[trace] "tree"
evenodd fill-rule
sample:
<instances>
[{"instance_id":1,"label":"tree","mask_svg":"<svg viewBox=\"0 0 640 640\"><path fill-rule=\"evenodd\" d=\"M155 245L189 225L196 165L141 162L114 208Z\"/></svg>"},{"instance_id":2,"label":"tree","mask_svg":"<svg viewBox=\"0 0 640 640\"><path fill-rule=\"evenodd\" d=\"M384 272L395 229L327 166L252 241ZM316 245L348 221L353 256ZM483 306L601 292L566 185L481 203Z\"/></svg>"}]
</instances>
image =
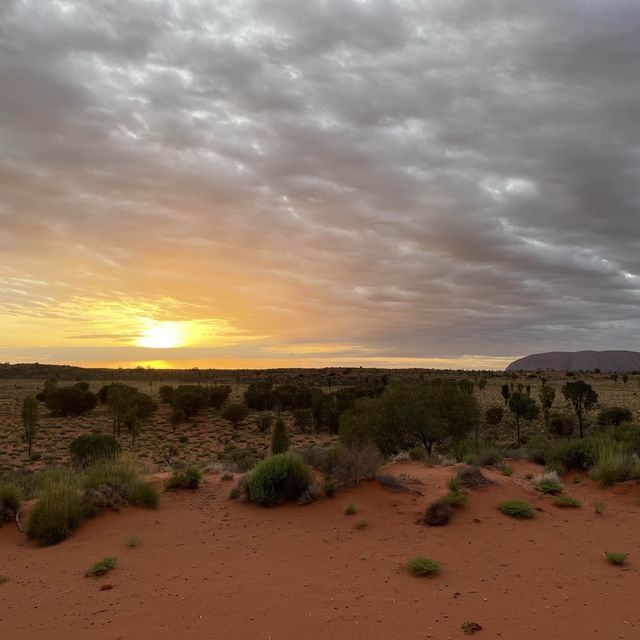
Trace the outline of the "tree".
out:
<instances>
[{"instance_id":1,"label":"tree","mask_svg":"<svg viewBox=\"0 0 640 640\"><path fill-rule=\"evenodd\" d=\"M519 446L521 441L520 432L520 422L522 418L527 419L533 419L539 411L538 405L536 404L535 400L519 391L514 393L513 393L509 399L509 409L514 416L516 421L517 431L517 443Z\"/></svg>"},{"instance_id":2,"label":"tree","mask_svg":"<svg viewBox=\"0 0 640 640\"><path fill-rule=\"evenodd\" d=\"M562 388L562 392L564 396L573 406L578 421L579 427L580 438L584 438L584 422L586 415L594 406L597 402L598 398L597 394L590 385L581 380L573 382L567 382Z\"/></svg>"},{"instance_id":3,"label":"tree","mask_svg":"<svg viewBox=\"0 0 640 640\"><path fill-rule=\"evenodd\" d=\"M106 387L106 403L112 418L113 437L119 437L122 424L129 409L127 400L137 392L136 388L128 385L120 384L111 384Z\"/></svg>"},{"instance_id":4,"label":"tree","mask_svg":"<svg viewBox=\"0 0 640 640\"><path fill-rule=\"evenodd\" d=\"M229 385L217 385L209 388L209 397L210 405L216 409L220 409L221 406L226 402L230 395L232 390Z\"/></svg>"},{"instance_id":5,"label":"tree","mask_svg":"<svg viewBox=\"0 0 640 640\"><path fill-rule=\"evenodd\" d=\"M189 422L190 418L197 415L209 405L209 394L207 390L201 387L189 385L179 387L175 390L172 405L176 416L180 410L184 415L184 421Z\"/></svg>"},{"instance_id":6,"label":"tree","mask_svg":"<svg viewBox=\"0 0 640 640\"><path fill-rule=\"evenodd\" d=\"M550 414L555 398L556 393L554 388L545 384L543 384L538 393L544 417L545 424L547 431L549 430Z\"/></svg>"},{"instance_id":7,"label":"tree","mask_svg":"<svg viewBox=\"0 0 640 640\"><path fill-rule=\"evenodd\" d=\"M474 389L474 385L473 381L467 379L463 379L458 382L459 387L462 392L472 396Z\"/></svg>"},{"instance_id":8,"label":"tree","mask_svg":"<svg viewBox=\"0 0 640 640\"><path fill-rule=\"evenodd\" d=\"M31 456L32 450L32 445L38 430L38 400L33 396L28 396L23 400L22 411L22 419L24 431L24 436L28 446L28 455Z\"/></svg>"},{"instance_id":9,"label":"tree","mask_svg":"<svg viewBox=\"0 0 640 640\"><path fill-rule=\"evenodd\" d=\"M234 429L247 417L249 411L246 405L242 404L231 404L224 408L221 414L222 418L230 422Z\"/></svg>"},{"instance_id":10,"label":"tree","mask_svg":"<svg viewBox=\"0 0 640 640\"><path fill-rule=\"evenodd\" d=\"M94 409L97 403L97 396L91 392L75 386L67 387L55 387L45 392L44 399L45 406L50 410L52 415L58 417L65 417L71 415L80 415L88 412Z\"/></svg>"},{"instance_id":11,"label":"tree","mask_svg":"<svg viewBox=\"0 0 640 640\"><path fill-rule=\"evenodd\" d=\"M616 385L619 378L619 376L618 374L615 374L611 375L611 379L614 381L614 385L615 383Z\"/></svg>"},{"instance_id":12,"label":"tree","mask_svg":"<svg viewBox=\"0 0 640 640\"><path fill-rule=\"evenodd\" d=\"M482 394L483 400L485 396L485 389L487 385L487 381L485 378L481 378L478 382L478 387Z\"/></svg>"},{"instance_id":13,"label":"tree","mask_svg":"<svg viewBox=\"0 0 640 640\"><path fill-rule=\"evenodd\" d=\"M597 422L601 427L617 427L623 422L629 422L633 420L633 413L628 407L613 406L604 408L598 413Z\"/></svg>"},{"instance_id":14,"label":"tree","mask_svg":"<svg viewBox=\"0 0 640 640\"><path fill-rule=\"evenodd\" d=\"M305 432L307 428L312 423L313 415L310 409L296 409L293 413L295 425L299 428L301 432Z\"/></svg>"},{"instance_id":15,"label":"tree","mask_svg":"<svg viewBox=\"0 0 640 640\"><path fill-rule=\"evenodd\" d=\"M626 386L628 382L629 378L629 377L626 373L622 375L622 380L625 385Z\"/></svg>"},{"instance_id":16,"label":"tree","mask_svg":"<svg viewBox=\"0 0 640 640\"><path fill-rule=\"evenodd\" d=\"M504 399L505 405L506 407L508 404L508 402L511 395L511 392L508 384L503 384L501 390L501 394Z\"/></svg>"},{"instance_id":17,"label":"tree","mask_svg":"<svg viewBox=\"0 0 640 640\"><path fill-rule=\"evenodd\" d=\"M277 418L272 435L271 452L275 455L286 452L289 447L289 438L286 426L284 422L281 418Z\"/></svg>"},{"instance_id":18,"label":"tree","mask_svg":"<svg viewBox=\"0 0 640 640\"><path fill-rule=\"evenodd\" d=\"M485 415L486 423L493 427L494 427L501 423L503 419L504 415L504 409L499 406L492 406L487 409Z\"/></svg>"},{"instance_id":19,"label":"tree","mask_svg":"<svg viewBox=\"0 0 640 640\"><path fill-rule=\"evenodd\" d=\"M388 386L383 394L372 398L361 397L352 408L340 416L340 439L347 446L358 446L368 442L376 444L383 454L391 455L420 443L431 453L434 446L448 439L454 442L461 440L473 429L479 418L479 406L475 397L463 392L455 381L438 379L430 381L399 381Z\"/></svg>"}]
</instances>

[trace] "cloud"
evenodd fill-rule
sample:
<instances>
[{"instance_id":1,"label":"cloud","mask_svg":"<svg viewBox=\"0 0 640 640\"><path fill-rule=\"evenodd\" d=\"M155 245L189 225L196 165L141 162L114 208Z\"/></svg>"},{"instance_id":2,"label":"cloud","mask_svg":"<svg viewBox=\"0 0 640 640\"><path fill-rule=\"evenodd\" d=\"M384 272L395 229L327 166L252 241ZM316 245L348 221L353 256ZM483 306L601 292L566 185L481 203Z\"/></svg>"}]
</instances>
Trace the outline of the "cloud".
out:
<instances>
[{"instance_id":1,"label":"cloud","mask_svg":"<svg viewBox=\"0 0 640 640\"><path fill-rule=\"evenodd\" d=\"M188 2L126 0L100 3L13 0L0 8L0 252L0 324L2 343L23 352L32 342L51 347L70 341L120 344L140 330L129 318L216 324L215 335L254 337L254 347L241 357L259 360L279 350L297 357L297 346L345 345L344 357L394 359L430 357L509 356L554 349L636 347L638 338L640 219L638 212L638 85L636 77L640 7L632 0L514 3L503 0L371 0ZM111 327L107 313L116 313L118 327Z\"/></svg>"}]
</instances>

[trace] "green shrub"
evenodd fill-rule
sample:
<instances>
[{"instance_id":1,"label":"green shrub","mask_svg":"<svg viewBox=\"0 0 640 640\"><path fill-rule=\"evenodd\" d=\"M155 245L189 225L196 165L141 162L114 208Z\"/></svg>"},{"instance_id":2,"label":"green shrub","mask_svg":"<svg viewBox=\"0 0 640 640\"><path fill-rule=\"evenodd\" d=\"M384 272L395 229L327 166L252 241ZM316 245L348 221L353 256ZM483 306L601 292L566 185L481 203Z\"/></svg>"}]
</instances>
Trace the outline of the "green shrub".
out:
<instances>
[{"instance_id":1,"label":"green shrub","mask_svg":"<svg viewBox=\"0 0 640 640\"><path fill-rule=\"evenodd\" d=\"M549 429L550 433L561 437L570 437L573 433L575 429L575 420L573 416L565 414L554 414L550 417L549 424Z\"/></svg>"},{"instance_id":2,"label":"green shrub","mask_svg":"<svg viewBox=\"0 0 640 640\"><path fill-rule=\"evenodd\" d=\"M553 501L553 503L555 506L567 508L578 508L581 506L580 502L576 499L569 496L556 496Z\"/></svg>"},{"instance_id":3,"label":"green shrub","mask_svg":"<svg viewBox=\"0 0 640 640\"><path fill-rule=\"evenodd\" d=\"M249 410L245 404L229 404L222 410L221 415L222 418L230 422L234 428L237 428L242 421L248 416Z\"/></svg>"},{"instance_id":4,"label":"green shrub","mask_svg":"<svg viewBox=\"0 0 640 640\"><path fill-rule=\"evenodd\" d=\"M416 461L424 461L427 453L425 447L420 445L421 446L416 446L408 450L408 454L411 460Z\"/></svg>"},{"instance_id":5,"label":"green shrub","mask_svg":"<svg viewBox=\"0 0 640 640\"><path fill-rule=\"evenodd\" d=\"M357 512L357 508L354 502L352 501L346 505L345 510L345 514L348 515L355 515Z\"/></svg>"},{"instance_id":6,"label":"green shrub","mask_svg":"<svg viewBox=\"0 0 640 640\"><path fill-rule=\"evenodd\" d=\"M624 422L608 432L609 434L615 441L624 442L630 451L636 454L640 454L640 425L633 422Z\"/></svg>"},{"instance_id":7,"label":"green shrub","mask_svg":"<svg viewBox=\"0 0 640 640\"><path fill-rule=\"evenodd\" d=\"M462 488L462 482L458 474L454 474L449 478L447 482L447 486L450 492L455 493L459 492Z\"/></svg>"},{"instance_id":8,"label":"green shrub","mask_svg":"<svg viewBox=\"0 0 640 640\"><path fill-rule=\"evenodd\" d=\"M297 499L305 492L313 481L313 474L310 468L305 465L301 457L292 453L284 453L271 456L260 462L252 471L247 485L249 499L263 506L275 505L289 499Z\"/></svg>"},{"instance_id":9,"label":"green shrub","mask_svg":"<svg viewBox=\"0 0 640 640\"><path fill-rule=\"evenodd\" d=\"M513 469L509 466L503 463L499 468L503 476L511 476L513 473Z\"/></svg>"},{"instance_id":10,"label":"green shrub","mask_svg":"<svg viewBox=\"0 0 640 640\"><path fill-rule=\"evenodd\" d=\"M454 507L464 506L467 502L467 494L457 491L453 491L439 498L439 501L446 503Z\"/></svg>"},{"instance_id":11,"label":"green shrub","mask_svg":"<svg viewBox=\"0 0 640 640\"><path fill-rule=\"evenodd\" d=\"M622 423L631 421L633 418L633 413L629 408L616 406L602 408L597 417L597 421L598 425L604 428L613 427L617 427Z\"/></svg>"},{"instance_id":12,"label":"green shrub","mask_svg":"<svg viewBox=\"0 0 640 640\"><path fill-rule=\"evenodd\" d=\"M534 517L534 511L532 506L525 502L513 500L507 500L509 501L504 501L498 505L498 509L504 514L519 519L530 519Z\"/></svg>"},{"instance_id":13,"label":"green shrub","mask_svg":"<svg viewBox=\"0 0 640 640\"><path fill-rule=\"evenodd\" d=\"M625 563L628 556L628 554L624 552L619 552L605 551L604 555L607 561L611 564L617 565L621 565Z\"/></svg>"},{"instance_id":14,"label":"green shrub","mask_svg":"<svg viewBox=\"0 0 640 640\"><path fill-rule=\"evenodd\" d=\"M93 564L86 572L86 576L90 577L101 576L107 573L113 569L116 565L117 561L116 557L108 556Z\"/></svg>"},{"instance_id":15,"label":"green shrub","mask_svg":"<svg viewBox=\"0 0 640 640\"><path fill-rule=\"evenodd\" d=\"M439 498L428 506L423 519L423 524L430 526L443 526L447 524L455 511L455 507L451 504Z\"/></svg>"},{"instance_id":16,"label":"green shrub","mask_svg":"<svg viewBox=\"0 0 640 640\"><path fill-rule=\"evenodd\" d=\"M368 521L363 519L362 519L355 523L355 529L360 530L367 528L368 528Z\"/></svg>"},{"instance_id":17,"label":"green shrub","mask_svg":"<svg viewBox=\"0 0 640 640\"><path fill-rule=\"evenodd\" d=\"M411 558L408 562L408 567L410 571L414 576L423 577L430 577L436 575L439 571L439 564L435 561L427 557L421 556Z\"/></svg>"},{"instance_id":18,"label":"green shrub","mask_svg":"<svg viewBox=\"0 0 640 640\"><path fill-rule=\"evenodd\" d=\"M545 472L534 477L532 481L532 484L535 490L541 493L554 495L563 492L564 486L556 472L552 471L545 471Z\"/></svg>"},{"instance_id":19,"label":"green shrub","mask_svg":"<svg viewBox=\"0 0 640 640\"><path fill-rule=\"evenodd\" d=\"M590 472L591 477L598 481L601 486L606 487L618 482L621 482L635 478L638 471L638 465L636 460L632 454L620 443L608 440L603 440L598 444L595 454L595 460Z\"/></svg>"},{"instance_id":20,"label":"green shrub","mask_svg":"<svg viewBox=\"0 0 640 640\"><path fill-rule=\"evenodd\" d=\"M579 440L572 440L554 443L550 445L546 452L545 463L548 468L552 468L560 472L571 470L588 470L594 463L597 442L592 438L586 438Z\"/></svg>"},{"instance_id":21,"label":"green shrub","mask_svg":"<svg viewBox=\"0 0 640 640\"><path fill-rule=\"evenodd\" d=\"M190 463L180 470L176 470L168 480L166 486L167 489L185 489L196 490L200 485L203 478L203 473L200 467L194 463Z\"/></svg>"},{"instance_id":22,"label":"green shrub","mask_svg":"<svg viewBox=\"0 0 640 640\"><path fill-rule=\"evenodd\" d=\"M69 470L61 470L47 474L37 495L38 501L30 511L26 529L27 535L44 546L59 543L68 537L79 525L85 516L85 504L79 492L77 478Z\"/></svg>"},{"instance_id":23,"label":"green shrub","mask_svg":"<svg viewBox=\"0 0 640 640\"><path fill-rule=\"evenodd\" d=\"M8 482L0 482L0 523L12 520L18 512L22 498L22 491L18 485Z\"/></svg>"},{"instance_id":24,"label":"green shrub","mask_svg":"<svg viewBox=\"0 0 640 640\"><path fill-rule=\"evenodd\" d=\"M336 493L337 489L337 484L334 478L330 477L326 477L324 481L324 492L326 497L334 497Z\"/></svg>"},{"instance_id":25,"label":"green shrub","mask_svg":"<svg viewBox=\"0 0 640 640\"><path fill-rule=\"evenodd\" d=\"M102 459L115 457L120 453L121 447L120 443L111 435L91 433L93 434L85 434L74 439L70 445L70 454L73 462L84 467L92 463Z\"/></svg>"},{"instance_id":26,"label":"green shrub","mask_svg":"<svg viewBox=\"0 0 640 640\"><path fill-rule=\"evenodd\" d=\"M128 548L137 548L140 544L141 542L139 537L135 535L131 536L129 536L125 541L125 546Z\"/></svg>"},{"instance_id":27,"label":"green shrub","mask_svg":"<svg viewBox=\"0 0 640 640\"><path fill-rule=\"evenodd\" d=\"M84 474L82 483L88 503L89 509L93 506L99 508L106 505L100 504L100 495L113 496L119 497L122 502L154 508L158 506L159 500L159 494L153 485L140 477L135 465L129 461L119 458L103 460L87 468Z\"/></svg>"},{"instance_id":28,"label":"green shrub","mask_svg":"<svg viewBox=\"0 0 640 640\"><path fill-rule=\"evenodd\" d=\"M271 450L274 455L287 452L289 448L289 435L284 421L279 417L276 421L273 431L272 436Z\"/></svg>"}]
</instances>

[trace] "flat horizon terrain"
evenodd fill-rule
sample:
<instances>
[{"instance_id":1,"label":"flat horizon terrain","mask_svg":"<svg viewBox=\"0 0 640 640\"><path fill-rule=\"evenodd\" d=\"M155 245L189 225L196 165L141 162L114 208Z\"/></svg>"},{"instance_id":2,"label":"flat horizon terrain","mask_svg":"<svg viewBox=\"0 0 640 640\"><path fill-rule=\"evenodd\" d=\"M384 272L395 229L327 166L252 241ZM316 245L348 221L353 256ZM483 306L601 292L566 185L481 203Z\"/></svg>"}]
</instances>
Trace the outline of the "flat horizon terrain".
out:
<instances>
[{"instance_id":1,"label":"flat horizon terrain","mask_svg":"<svg viewBox=\"0 0 640 640\"><path fill-rule=\"evenodd\" d=\"M408 640L462 638L461 623L475 621L483 627L476 637L489 640L512 638L584 639L637 638L640 633L637 593L640 589L639 490L636 482L627 482L604 491L583 473L566 476L566 493L581 501L581 509L562 509L552 505L552 498L534 494L525 475L541 471L541 466L513 460L511 478L485 469L494 486L469 491L468 505L458 510L447 527L425 527L417 523L429 502L444 494L454 467L429 468L415 463L388 464L383 472L414 479L410 487L421 494L392 493L373 480L307 506L288 504L270 509L226 499L231 483L209 473L198 492L164 492L158 511L128 508L119 513L104 513L82 525L71 538L57 546L41 548L26 539L12 524L0 528L0 572L10 579L0 586L0 636L33 640L155 638L296 640L305 637L329 637L341 640L404 638ZM504 499L524 499L535 505L535 518L527 521L512 520L497 511L496 505ZM440 575L429 578L414 578L406 568L408 558L426 554L441 563ZM107 577L88 578L83 575L92 563L107 555L117 555L118 565ZM630 553L629 563L620 567L608 564L602 553L612 550ZM344 514L345 505L352 500L358 509L354 516ZM125 539L139 535L139 547L126 548ZM596 501L604 504L602 516L593 512ZM365 518L369 526L360 530L354 525Z\"/></svg>"}]
</instances>

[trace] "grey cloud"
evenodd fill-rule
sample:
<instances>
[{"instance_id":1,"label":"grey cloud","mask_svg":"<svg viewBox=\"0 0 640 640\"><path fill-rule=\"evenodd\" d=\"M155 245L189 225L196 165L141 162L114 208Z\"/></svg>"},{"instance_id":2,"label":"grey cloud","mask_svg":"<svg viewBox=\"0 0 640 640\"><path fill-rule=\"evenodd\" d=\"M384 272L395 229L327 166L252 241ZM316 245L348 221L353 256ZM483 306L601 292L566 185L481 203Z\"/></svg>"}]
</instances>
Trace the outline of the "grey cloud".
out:
<instances>
[{"instance_id":1,"label":"grey cloud","mask_svg":"<svg viewBox=\"0 0 640 640\"><path fill-rule=\"evenodd\" d=\"M366 346L385 356L485 354L500 355L569 348L636 348L640 331L634 318L640 295L639 126L640 9L634 0L515 3L507 0L328 1L146 2L47 3L25 0L3 4L0 14L0 250L15 270L40 276L48 271L72 290L87 288L87 272L103 295L124 290L148 300L152 295L180 297L188 304L229 306L240 327L259 332L259 318L295 317L274 342L335 340ZM36 310L29 310L20 293L0 291L0 311L43 315L46 287L34 287Z\"/></svg>"}]
</instances>

